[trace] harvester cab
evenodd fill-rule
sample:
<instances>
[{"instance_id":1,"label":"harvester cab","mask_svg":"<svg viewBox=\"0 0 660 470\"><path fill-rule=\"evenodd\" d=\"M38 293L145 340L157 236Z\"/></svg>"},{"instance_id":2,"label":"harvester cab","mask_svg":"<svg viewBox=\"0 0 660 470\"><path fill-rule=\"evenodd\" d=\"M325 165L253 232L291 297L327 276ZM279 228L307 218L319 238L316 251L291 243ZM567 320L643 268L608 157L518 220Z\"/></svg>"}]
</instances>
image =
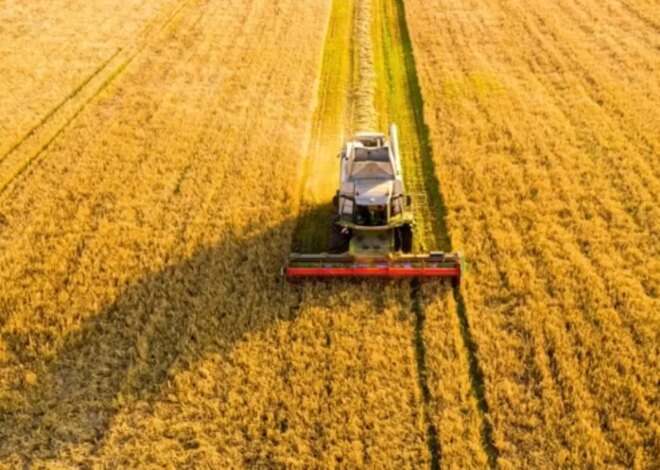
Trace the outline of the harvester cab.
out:
<instances>
[{"instance_id":1,"label":"harvester cab","mask_svg":"<svg viewBox=\"0 0 660 470\"><path fill-rule=\"evenodd\" d=\"M447 254L437 251L424 254L413 254L414 222L411 197L405 193L396 126L392 123L388 142L384 134L375 132L359 132L343 147L340 158L339 187L333 199L335 213L331 225L328 252L313 254L291 253L284 267L287 279L306 277L449 277L456 283L460 282L462 260L459 254Z\"/></svg>"}]
</instances>

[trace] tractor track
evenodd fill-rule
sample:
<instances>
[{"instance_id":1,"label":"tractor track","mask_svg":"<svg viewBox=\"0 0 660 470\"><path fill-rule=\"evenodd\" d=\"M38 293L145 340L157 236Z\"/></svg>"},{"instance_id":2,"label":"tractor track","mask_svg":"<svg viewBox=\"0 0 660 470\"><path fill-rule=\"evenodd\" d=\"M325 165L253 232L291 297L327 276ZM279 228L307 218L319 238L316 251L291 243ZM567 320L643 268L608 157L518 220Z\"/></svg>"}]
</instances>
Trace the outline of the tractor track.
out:
<instances>
[{"instance_id":1,"label":"tractor track","mask_svg":"<svg viewBox=\"0 0 660 470\"><path fill-rule=\"evenodd\" d=\"M111 61L121 52L122 48L118 48L110 57L105 60L89 75L54 107L36 124L22 137L13 144L0 158L0 164L21 145L30 138L54 116L66 103L75 98L83 88L87 86L91 80L95 78L102 70L106 68Z\"/></svg>"},{"instance_id":2,"label":"tractor track","mask_svg":"<svg viewBox=\"0 0 660 470\"><path fill-rule=\"evenodd\" d=\"M421 392L423 403L423 415L426 428L427 440L427 444L431 459L431 467L433 470L441 468L441 461L442 451L439 436L438 426L434 422L430 409L432 400L433 400L428 380L426 353L426 347L424 336L426 315L422 303L422 296L420 290L420 282L417 278L410 281L410 295L411 309L415 319L414 338L413 340L415 349L418 384Z\"/></svg>"},{"instance_id":3,"label":"tractor track","mask_svg":"<svg viewBox=\"0 0 660 470\"><path fill-rule=\"evenodd\" d=\"M193 0L179 0L165 5L148 21L138 34L133 44L116 49L110 56L103 61L77 86L68 94L22 137L9 148L0 158L0 198L4 195L12 184L34 164L42 158L49 147L86 108L97 97L115 81L130 64L151 42L155 38L178 18L185 7L191 4Z\"/></svg>"}]
</instances>

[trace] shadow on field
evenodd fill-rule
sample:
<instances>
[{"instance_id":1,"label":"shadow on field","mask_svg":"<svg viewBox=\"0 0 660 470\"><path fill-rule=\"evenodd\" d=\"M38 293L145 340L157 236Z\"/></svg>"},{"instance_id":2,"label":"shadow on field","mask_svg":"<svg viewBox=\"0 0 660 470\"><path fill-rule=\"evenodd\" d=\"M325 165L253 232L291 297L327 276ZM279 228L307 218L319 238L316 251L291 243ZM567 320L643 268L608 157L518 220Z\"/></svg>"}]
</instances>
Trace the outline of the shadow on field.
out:
<instances>
[{"instance_id":1,"label":"shadow on field","mask_svg":"<svg viewBox=\"0 0 660 470\"><path fill-rule=\"evenodd\" d=\"M296 317L302 293L299 285L287 285L279 276L281 265L287 254L293 229L305 220L289 220L278 226L249 235L225 233L223 242L214 247L201 250L188 259L157 272L128 287L114 302L89 320L80 331L67 338L65 344L39 373L37 383L20 391L26 399L22 406L0 412L0 459L10 458L28 467L35 459L65 457L67 446L84 446L83 455L93 455L102 444L114 415L127 404L138 400L153 404L170 376L187 368L206 353L226 353L248 333L266 329L278 320L291 320ZM303 217L314 220L324 216L327 208L322 207L317 210L308 210Z\"/></svg>"},{"instance_id":2,"label":"shadow on field","mask_svg":"<svg viewBox=\"0 0 660 470\"><path fill-rule=\"evenodd\" d=\"M303 205L300 210L300 214L297 220L296 225L291 244L291 251L302 253L313 253L317 252L328 251L330 244L330 228L333 217L336 213L332 203L320 204L312 207Z\"/></svg>"}]
</instances>

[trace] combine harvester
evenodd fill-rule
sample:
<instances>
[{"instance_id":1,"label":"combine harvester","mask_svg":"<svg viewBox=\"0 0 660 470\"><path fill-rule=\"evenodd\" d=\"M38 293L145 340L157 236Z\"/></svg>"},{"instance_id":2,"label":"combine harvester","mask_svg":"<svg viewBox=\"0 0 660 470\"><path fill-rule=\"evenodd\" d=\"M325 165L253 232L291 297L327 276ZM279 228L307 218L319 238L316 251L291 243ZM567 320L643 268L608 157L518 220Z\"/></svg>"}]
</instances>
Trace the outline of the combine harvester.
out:
<instances>
[{"instance_id":1,"label":"combine harvester","mask_svg":"<svg viewBox=\"0 0 660 470\"><path fill-rule=\"evenodd\" d=\"M392 124L390 128L390 141L386 140L384 134L372 132L359 132L348 142L340 155L340 188L333 199L333 205L336 211L331 227L329 252L315 254L291 253L283 269L284 274L288 280L303 278L358 277L421 278L449 278L456 286L460 281L463 263L461 255L435 251L425 254L413 254L414 219L411 208L411 197L404 192L396 125Z\"/></svg>"}]
</instances>

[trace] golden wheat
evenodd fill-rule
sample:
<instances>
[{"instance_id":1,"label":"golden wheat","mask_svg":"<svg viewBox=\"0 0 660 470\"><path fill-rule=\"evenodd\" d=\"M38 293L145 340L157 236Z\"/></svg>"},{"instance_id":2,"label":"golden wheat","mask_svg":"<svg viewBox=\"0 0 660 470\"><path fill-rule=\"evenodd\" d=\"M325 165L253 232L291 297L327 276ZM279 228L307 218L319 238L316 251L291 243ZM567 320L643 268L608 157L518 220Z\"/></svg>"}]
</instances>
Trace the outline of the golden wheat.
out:
<instances>
[{"instance_id":1,"label":"golden wheat","mask_svg":"<svg viewBox=\"0 0 660 470\"><path fill-rule=\"evenodd\" d=\"M59 2L7 6L0 15L3 90L0 99L0 223L0 465L95 467L416 467L441 465L452 468L652 467L659 459L658 400L660 185L660 99L657 7L643 1L526 3L516 0L364 0L319 2L219 0L101 3ZM390 124L399 124L406 188L413 195L418 249L464 249L471 269L459 292L443 284L369 281L283 285L276 275L291 244L312 251L324 250L340 142L356 130Z\"/></svg>"},{"instance_id":2,"label":"golden wheat","mask_svg":"<svg viewBox=\"0 0 660 470\"><path fill-rule=\"evenodd\" d=\"M288 314L291 300L276 282L275 274L289 243L299 163L305 144L328 4L264 1L223 3L214 1L187 5L173 23L169 21L127 68L51 144L44 155L10 185L1 198L0 257L0 308L2 312L2 345L0 457L10 465L56 458L71 465L89 463L95 454L104 463L103 441L113 431L121 442L134 442L161 430L157 426L142 435L140 427L113 428L118 413L151 408L157 421L159 407L170 399L162 391L199 358L228 351L248 332L266 328ZM175 463L191 434L183 418L180 425L165 432L159 454ZM199 405L215 408L224 398L216 395L213 402ZM228 439L241 429L226 429ZM138 465L140 455L125 456Z\"/></svg>"},{"instance_id":3,"label":"golden wheat","mask_svg":"<svg viewBox=\"0 0 660 470\"><path fill-rule=\"evenodd\" d=\"M350 88L347 73L327 100L313 142L306 142L323 29L329 6L262 1L252 7L239 1L227 10L214 2L191 5L151 39L122 72L101 91L26 170L12 178L2 198L2 243L0 303L3 309L1 413L0 456L7 465L39 465L55 459L61 464L111 466L360 465L416 467L430 461L413 343L414 319L397 286L376 292L374 283L357 286L283 288L275 276L290 240L297 198L298 169L304 150L335 140L325 159L335 164L336 144L345 124L327 109L341 110ZM349 48L335 69L351 62ZM316 201L304 192L302 205ZM338 11L350 18L353 8Z\"/></svg>"},{"instance_id":4,"label":"golden wheat","mask_svg":"<svg viewBox=\"0 0 660 470\"><path fill-rule=\"evenodd\" d=\"M658 258L660 221L658 158L660 107L658 36L651 7L640 2L501 2L409 1L407 14L426 104L425 111L447 210L448 226L454 246L465 250L471 269L464 287L467 310L476 342L501 467L607 466L650 467L660 458L657 422L658 344Z\"/></svg>"},{"instance_id":5,"label":"golden wheat","mask_svg":"<svg viewBox=\"0 0 660 470\"><path fill-rule=\"evenodd\" d=\"M32 129L38 121L61 104L64 100L102 67L106 61L120 49L128 46L147 24L148 19L168 12L167 0L151 2L136 0L122 2L102 1L95 2L54 0L45 3L25 2L4 3L0 16L0 113L0 159Z\"/></svg>"}]
</instances>

